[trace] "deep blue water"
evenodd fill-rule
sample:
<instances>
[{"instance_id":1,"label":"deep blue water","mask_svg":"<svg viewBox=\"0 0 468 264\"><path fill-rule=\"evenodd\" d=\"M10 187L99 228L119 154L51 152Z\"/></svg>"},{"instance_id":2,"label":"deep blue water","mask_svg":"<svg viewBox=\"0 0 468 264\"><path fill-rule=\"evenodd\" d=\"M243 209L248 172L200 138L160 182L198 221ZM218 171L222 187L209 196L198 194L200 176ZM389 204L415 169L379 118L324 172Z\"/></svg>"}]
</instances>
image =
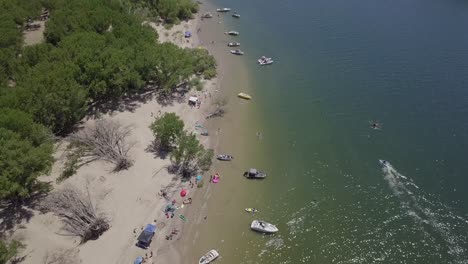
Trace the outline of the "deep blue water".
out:
<instances>
[{"instance_id":1,"label":"deep blue water","mask_svg":"<svg viewBox=\"0 0 468 264\"><path fill-rule=\"evenodd\" d=\"M222 263L468 263L468 197L466 193L468 164L468 2L457 0L359 0L236 0L215 0L215 5L231 7L242 15L241 19L228 22L226 26L241 31L240 39L253 83L254 106L259 115L259 128L264 136L256 146L263 149L263 154L254 157L257 166L268 171L270 176L262 185L262 194L255 196L256 205L262 209L261 218L277 224L281 231L277 235L264 237L253 234L244 237L245 244L223 256ZM254 61L263 54L275 58L275 65L261 68ZM370 120L382 122L382 129L378 131L370 129ZM392 165L382 170L377 159L387 159ZM242 221L237 229L246 227Z\"/></svg>"}]
</instances>

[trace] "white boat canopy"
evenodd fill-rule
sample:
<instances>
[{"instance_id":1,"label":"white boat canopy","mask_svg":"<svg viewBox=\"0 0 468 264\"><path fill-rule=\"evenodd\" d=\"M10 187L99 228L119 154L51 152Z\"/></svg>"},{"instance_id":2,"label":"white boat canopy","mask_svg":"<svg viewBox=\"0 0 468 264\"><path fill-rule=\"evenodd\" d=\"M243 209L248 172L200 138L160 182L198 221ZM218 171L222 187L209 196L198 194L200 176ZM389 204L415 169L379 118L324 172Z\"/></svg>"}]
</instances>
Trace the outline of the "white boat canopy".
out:
<instances>
[{"instance_id":1,"label":"white boat canopy","mask_svg":"<svg viewBox=\"0 0 468 264\"><path fill-rule=\"evenodd\" d=\"M192 96L189 98L189 102L196 103L198 102L198 97Z\"/></svg>"}]
</instances>

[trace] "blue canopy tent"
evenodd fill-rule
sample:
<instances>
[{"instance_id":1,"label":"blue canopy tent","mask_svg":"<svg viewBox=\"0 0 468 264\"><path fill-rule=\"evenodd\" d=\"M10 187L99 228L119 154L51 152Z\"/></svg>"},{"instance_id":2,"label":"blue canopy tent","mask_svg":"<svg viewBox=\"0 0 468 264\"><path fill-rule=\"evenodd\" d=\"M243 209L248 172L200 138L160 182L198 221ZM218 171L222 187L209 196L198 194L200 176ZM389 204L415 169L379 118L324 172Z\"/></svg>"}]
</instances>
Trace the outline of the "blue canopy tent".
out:
<instances>
[{"instance_id":1,"label":"blue canopy tent","mask_svg":"<svg viewBox=\"0 0 468 264\"><path fill-rule=\"evenodd\" d=\"M190 38L192 35L190 31L186 31L184 35L186 39L187 38Z\"/></svg>"},{"instance_id":2,"label":"blue canopy tent","mask_svg":"<svg viewBox=\"0 0 468 264\"><path fill-rule=\"evenodd\" d=\"M138 246L146 249L147 248L148 248L151 242L156 230L156 225L150 224L148 224L140 234L137 239L138 240L137 245Z\"/></svg>"}]
</instances>

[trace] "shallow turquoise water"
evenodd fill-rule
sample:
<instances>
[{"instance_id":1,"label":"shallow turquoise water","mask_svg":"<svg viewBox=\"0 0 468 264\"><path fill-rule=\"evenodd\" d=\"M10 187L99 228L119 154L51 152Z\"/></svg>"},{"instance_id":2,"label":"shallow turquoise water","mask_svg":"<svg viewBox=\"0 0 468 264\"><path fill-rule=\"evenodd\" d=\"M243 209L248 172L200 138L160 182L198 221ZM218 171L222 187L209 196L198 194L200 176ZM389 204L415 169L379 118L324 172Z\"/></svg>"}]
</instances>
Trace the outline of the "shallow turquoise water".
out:
<instances>
[{"instance_id":1,"label":"shallow turquoise water","mask_svg":"<svg viewBox=\"0 0 468 264\"><path fill-rule=\"evenodd\" d=\"M231 7L242 15L240 20L228 20L226 27L241 31L239 39L246 54L242 59L247 62L253 83L254 106L260 117L251 134L261 130L263 137L254 144L255 155L251 155L252 166L269 171L269 178L258 184L260 193L252 194L252 200L262 211L256 217L277 224L281 231L275 236L262 236L244 231L252 217L236 220L231 229L220 229L216 237L237 241L237 248L222 248L223 256L219 263L468 263L468 196L463 188L467 185L468 107L468 5L465 1L407 0L386 1L380 0L347 1L339 0L298 0L292 1L268 0L246 1L215 0L215 5ZM258 67L254 61L262 55L272 56L276 62L270 67ZM383 129L378 132L369 128L369 120L383 122ZM383 171L377 159L386 159L393 165Z\"/></svg>"}]
</instances>

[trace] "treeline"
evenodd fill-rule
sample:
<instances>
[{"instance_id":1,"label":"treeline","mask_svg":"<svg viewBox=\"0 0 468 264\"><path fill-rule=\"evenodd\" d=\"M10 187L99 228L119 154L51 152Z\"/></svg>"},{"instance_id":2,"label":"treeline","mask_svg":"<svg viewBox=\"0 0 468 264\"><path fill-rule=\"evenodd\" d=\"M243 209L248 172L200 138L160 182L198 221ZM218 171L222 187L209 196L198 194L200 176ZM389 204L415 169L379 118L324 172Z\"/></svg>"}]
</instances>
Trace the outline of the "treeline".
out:
<instances>
[{"instance_id":1,"label":"treeline","mask_svg":"<svg viewBox=\"0 0 468 264\"><path fill-rule=\"evenodd\" d=\"M145 9L150 11L152 17L159 17L167 23L172 24L176 24L180 22L180 20L186 20L192 18L193 14L198 11L198 4L191 0L131 0L132 4L135 6L141 7Z\"/></svg>"},{"instance_id":2,"label":"treeline","mask_svg":"<svg viewBox=\"0 0 468 264\"><path fill-rule=\"evenodd\" d=\"M171 93L180 83L187 83L195 73L209 79L216 74L214 58L204 49L182 49L172 44L158 44L157 35L151 28L142 25L142 20L128 11L128 7L135 3L115 0L29 0L0 0L0 108L0 201L8 201L27 198L37 187L36 177L50 169L52 162L52 135L67 135L92 107L117 100L121 97L142 91L149 81L162 92ZM22 31L27 17L35 17L40 14L42 7L50 9L50 20L46 22L45 43L32 46L23 47ZM165 13L162 8L168 2L175 2L180 7L185 7L187 1L146 1ZM181 16L180 11L176 16Z\"/></svg>"}]
</instances>

